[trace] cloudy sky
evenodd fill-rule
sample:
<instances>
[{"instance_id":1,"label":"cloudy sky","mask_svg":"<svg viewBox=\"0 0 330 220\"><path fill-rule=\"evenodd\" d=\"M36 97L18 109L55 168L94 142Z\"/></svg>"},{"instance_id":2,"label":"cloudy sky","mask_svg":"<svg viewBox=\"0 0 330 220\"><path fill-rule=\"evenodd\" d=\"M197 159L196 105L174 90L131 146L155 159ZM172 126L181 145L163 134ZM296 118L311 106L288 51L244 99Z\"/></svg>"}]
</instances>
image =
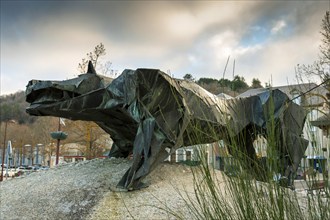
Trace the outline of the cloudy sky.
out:
<instances>
[{"instance_id":1,"label":"cloudy sky","mask_svg":"<svg viewBox=\"0 0 330 220\"><path fill-rule=\"evenodd\" d=\"M233 76L233 64L235 59L235 75L243 76L249 85L253 78L258 78L263 84L266 82L276 86L296 83L295 76L295 65L300 64L310 64L317 58L320 44L320 25L326 10L330 10L329 1L215 1L154 1L5 1L1 0L1 95L13 93L19 90L25 90L25 86L30 79L53 80L62 80L74 77L79 73L77 69L78 63L97 45L102 42L105 46L107 54L102 58L101 62L112 61L111 68L120 72L127 68L132 69L141 68L156 68L170 73L177 78L182 78L187 72L197 79L205 77L221 79L227 59L230 55L229 62L225 77L231 80Z\"/></svg>"}]
</instances>

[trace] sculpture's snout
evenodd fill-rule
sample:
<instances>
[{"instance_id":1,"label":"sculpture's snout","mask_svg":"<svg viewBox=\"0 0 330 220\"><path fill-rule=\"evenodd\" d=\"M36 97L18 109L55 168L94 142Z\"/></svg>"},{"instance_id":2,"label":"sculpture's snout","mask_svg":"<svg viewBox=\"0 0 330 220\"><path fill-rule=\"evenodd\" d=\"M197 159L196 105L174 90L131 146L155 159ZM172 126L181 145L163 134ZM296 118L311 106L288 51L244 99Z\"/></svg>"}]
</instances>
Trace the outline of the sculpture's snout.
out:
<instances>
[{"instance_id":1,"label":"sculpture's snout","mask_svg":"<svg viewBox=\"0 0 330 220\"><path fill-rule=\"evenodd\" d=\"M27 87L29 87L33 86L38 83L42 81L38 80L32 79L34 80L30 80L27 85Z\"/></svg>"}]
</instances>

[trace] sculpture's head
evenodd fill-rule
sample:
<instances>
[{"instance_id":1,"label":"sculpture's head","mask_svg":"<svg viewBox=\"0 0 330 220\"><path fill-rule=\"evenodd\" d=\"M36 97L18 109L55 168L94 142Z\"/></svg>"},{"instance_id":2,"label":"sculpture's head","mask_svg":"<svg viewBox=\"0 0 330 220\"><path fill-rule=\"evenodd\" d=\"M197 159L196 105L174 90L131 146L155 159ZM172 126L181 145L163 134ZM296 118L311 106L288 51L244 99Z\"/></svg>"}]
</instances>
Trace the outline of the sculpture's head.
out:
<instances>
[{"instance_id":1,"label":"sculpture's head","mask_svg":"<svg viewBox=\"0 0 330 220\"><path fill-rule=\"evenodd\" d=\"M96 72L91 62L89 62L88 67L87 73L79 75L77 78L61 81L49 81L31 80L26 87L26 101L31 104L29 108L27 108L27 112L32 115L40 115L33 109L40 108L41 105L48 106L54 104L59 104L64 101L74 98L105 87L111 82L111 79L96 74Z\"/></svg>"}]
</instances>

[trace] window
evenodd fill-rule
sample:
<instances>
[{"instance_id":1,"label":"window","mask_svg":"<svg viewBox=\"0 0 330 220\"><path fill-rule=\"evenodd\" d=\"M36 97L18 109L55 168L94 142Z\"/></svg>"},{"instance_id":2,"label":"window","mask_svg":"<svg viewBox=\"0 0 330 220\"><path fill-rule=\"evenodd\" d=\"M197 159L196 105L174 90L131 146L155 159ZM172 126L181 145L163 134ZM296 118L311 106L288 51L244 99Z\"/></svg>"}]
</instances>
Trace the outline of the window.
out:
<instances>
[{"instance_id":1,"label":"window","mask_svg":"<svg viewBox=\"0 0 330 220\"><path fill-rule=\"evenodd\" d=\"M300 93L299 93L296 91L293 92L293 96L292 100L295 104L300 105L301 105L301 98L302 98Z\"/></svg>"}]
</instances>

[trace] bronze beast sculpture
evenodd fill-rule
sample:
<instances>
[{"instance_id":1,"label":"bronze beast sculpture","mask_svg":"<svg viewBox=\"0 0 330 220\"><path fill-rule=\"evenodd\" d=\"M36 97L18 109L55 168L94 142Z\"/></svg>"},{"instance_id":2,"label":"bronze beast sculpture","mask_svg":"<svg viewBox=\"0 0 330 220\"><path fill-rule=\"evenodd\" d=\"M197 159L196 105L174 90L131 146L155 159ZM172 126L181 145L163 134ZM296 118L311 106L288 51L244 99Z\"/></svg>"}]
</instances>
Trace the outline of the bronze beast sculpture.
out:
<instances>
[{"instance_id":1,"label":"bronze beast sculpture","mask_svg":"<svg viewBox=\"0 0 330 220\"><path fill-rule=\"evenodd\" d=\"M141 180L153 170L179 147L215 142L223 139L228 144L229 152L235 157L243 161L243 168L248 170L257 179L264 179L266 167L258 162L253 142L259 134L267 137L275 134L276 137L273 144L280 169L276 171L286 178L296 171L307 146L307 142L301 136L306 116L305 111L299 106L290 101L286 94L278 90L265 89L258 94L253 96L226 100L219 98L203 89L193 82L172 78L159 70L153 69L124 70L120 76L113 80L96 74L94 67L90 62L87 73L73 79L62 81L47 81L31 80L28 84L26 90L26 101L31 104L26 110L30 115L41 116L54 116L77 120L93 121L108 133L114 141L109 157L126 157L132 153L133 157L132 165L122 178L117 187L127 190L133 190L143 187ZM234 141L238 147L233 149Z\"/></svg>"}]
</instances>

